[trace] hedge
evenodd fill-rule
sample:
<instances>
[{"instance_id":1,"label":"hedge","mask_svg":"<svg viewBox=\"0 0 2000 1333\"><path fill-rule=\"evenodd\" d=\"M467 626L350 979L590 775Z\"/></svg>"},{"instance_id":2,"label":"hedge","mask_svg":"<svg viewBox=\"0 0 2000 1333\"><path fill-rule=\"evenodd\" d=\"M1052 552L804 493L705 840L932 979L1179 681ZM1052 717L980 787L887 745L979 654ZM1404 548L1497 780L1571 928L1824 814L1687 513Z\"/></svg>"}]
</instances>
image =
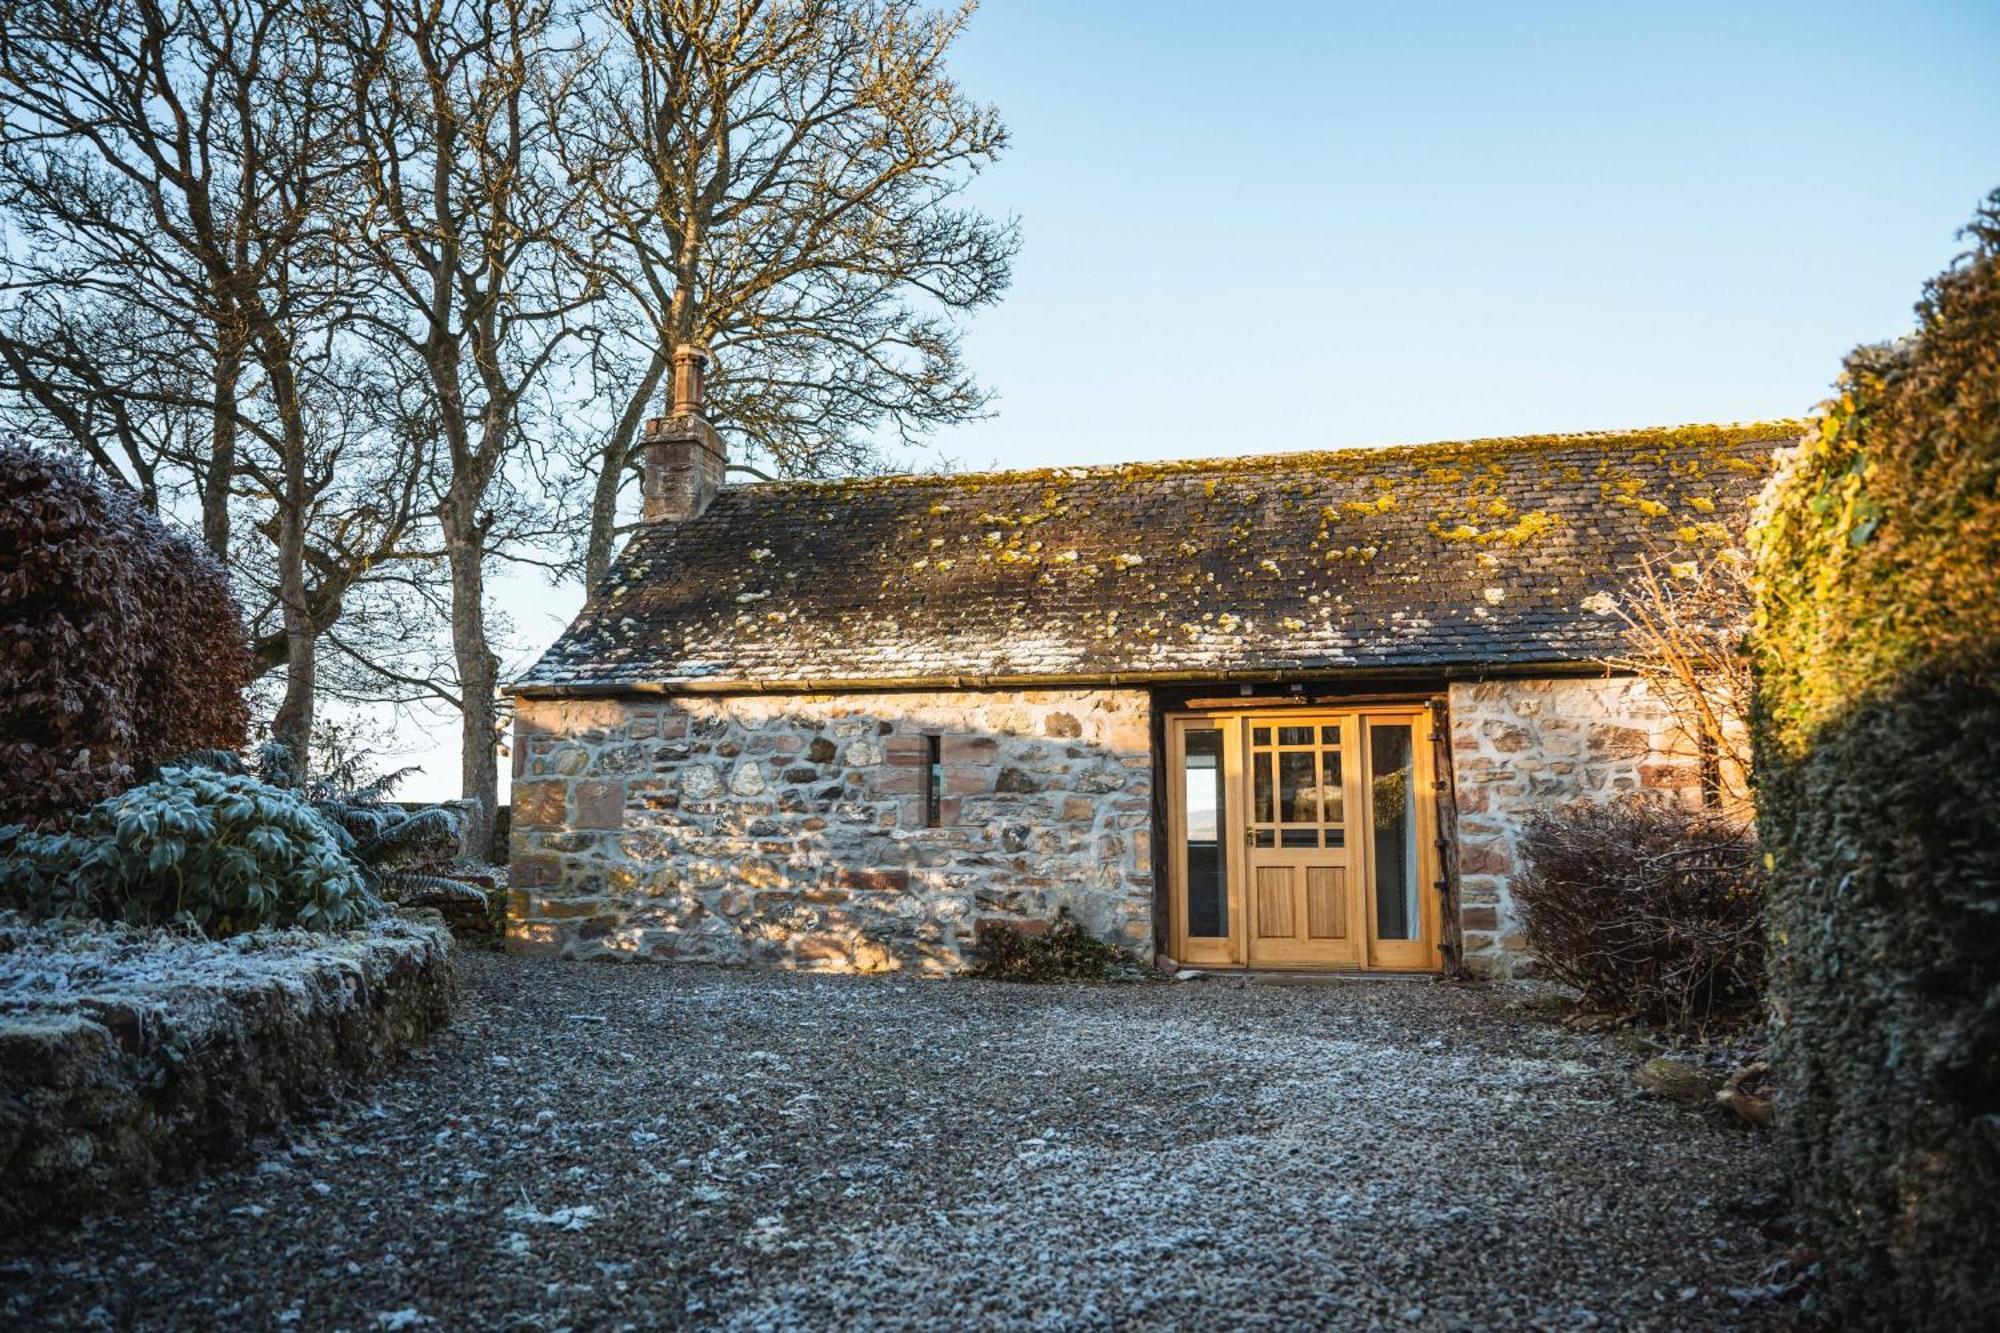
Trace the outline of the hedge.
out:
<instances>
[{"instance_id":1,"label":"hedge","mask_svg":"<svg viewBox=\"0 0 2000 1333\"><path fill-rule=\"evenodd\" d=\"M74 458L16 442L0 441L0 822L56 827L68 814L127 788L153 767L189 750L238 748L245 740L251 657L242 620L221 567L208 553Z\"/></svg>"},{"instance_id":2,"label":"hedge","mask_svg":"<svg viewBox=\"0 0 2000 1333\"><path fill-rule=\"evenodd\" d=\"M1898 1326L1919 1310L1928 1327L1986 1327L2000 1299L2000 1019L2000 190L1967 229L1973 249L1927 287L1912 337L1853 353L1823 419L1780 464L1751 535L1761 584L1754 640L1760 682L1754 718L1760 833L1770 877L1771 1002L1780 1145L1807 1235L1824 1267L1826 1304L1837 1325Z\"/></svg>"}]
</instances>

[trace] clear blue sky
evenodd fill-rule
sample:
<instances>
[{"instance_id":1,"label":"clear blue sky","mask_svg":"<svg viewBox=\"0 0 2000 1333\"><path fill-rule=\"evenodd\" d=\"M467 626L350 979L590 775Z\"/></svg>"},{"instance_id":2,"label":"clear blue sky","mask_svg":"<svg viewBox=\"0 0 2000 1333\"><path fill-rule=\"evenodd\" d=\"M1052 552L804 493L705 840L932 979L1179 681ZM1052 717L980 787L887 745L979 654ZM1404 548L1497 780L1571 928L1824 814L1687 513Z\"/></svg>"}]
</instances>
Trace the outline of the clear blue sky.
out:
<instances>
[{"instance_id":1,"label":"clear blue sky","mask_svg":"<svg viewBox=\"0 0 2000 1333\"><path fill-rule=\"evenodd\" d=\"M979 319L968 344L973 364L1000 395L995 419L944 436L942 447L968 466L1082 462L1791 415L1818 402L1847 347L1906 329L1920 283L1959 250L1952 234L2000 177L2000 4L1635 4L1055 3L991 0L975 18L956 65L965 90L1002 108L1014 146L979 187L983 202L1021 215L1027 241L1007 303Z\"/></svg>"},{"instance_id":2,"label":"clear blue sky","mask_svg":"<svg viewBox=\"0 0 2000 1333\"><path fill-rule=\"evenodd\" d=\"M1021 216L1027 242L1007 301L975 321L966 349L998 396L994 418L943 434L938 447L964 467L1046 465L1773 417L1803 413L1821 399L1847 348L1907 330L1921 283L1960 250L1953 234L2000 177L2000 0L1961 4L1478 4L988 0L954 64L966 91L1001 108L1014 145L977 188L984 206ZM517 631L507 668L521 670L580 606L582 590L518 576L506 580ZM441 719L410 795L449 795L456 789L455 727Z\"/></svg>"}]
</instances>

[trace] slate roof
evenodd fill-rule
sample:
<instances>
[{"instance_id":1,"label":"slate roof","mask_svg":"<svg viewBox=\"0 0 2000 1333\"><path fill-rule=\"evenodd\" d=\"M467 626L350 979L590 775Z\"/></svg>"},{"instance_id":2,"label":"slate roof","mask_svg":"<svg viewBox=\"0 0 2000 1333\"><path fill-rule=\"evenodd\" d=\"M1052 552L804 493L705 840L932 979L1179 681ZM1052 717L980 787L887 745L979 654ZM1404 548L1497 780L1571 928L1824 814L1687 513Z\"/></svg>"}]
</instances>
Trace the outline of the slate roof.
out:
<instances>
[{"instance_id":1,"label":"slate roof","mask_svg":"<svg viewBox=\"0 0 2000 1333\"><path fill-rule=\"evenodd\" d=\"M1776 422L1030 471L759 484L725 489L701 518L644 526L568 630L515 686L522 693L629 688L836 688L866 685L1254 678L1347 670L1519 668L1600 660L1619 651L1620 623L1606 601L1644 550L1691 553L1713 548L1739 532L1774 449L1795 440L1804 423Z\"/></svg>"}]
</instances>

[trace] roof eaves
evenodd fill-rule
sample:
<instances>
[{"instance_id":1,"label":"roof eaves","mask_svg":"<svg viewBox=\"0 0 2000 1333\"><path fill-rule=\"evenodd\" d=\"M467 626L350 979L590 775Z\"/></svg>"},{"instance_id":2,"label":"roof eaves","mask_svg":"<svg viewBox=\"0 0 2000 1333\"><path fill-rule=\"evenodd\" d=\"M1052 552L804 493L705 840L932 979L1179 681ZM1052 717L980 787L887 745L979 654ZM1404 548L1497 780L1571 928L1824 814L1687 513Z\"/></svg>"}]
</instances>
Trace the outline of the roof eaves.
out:
<instances>
[{"instance_id":1,"label":"roof eaves","mask_svg":"<svg viewBox=\"0 0 2000 1333\"><path fill-rule=\"evenodd\" d=\"M1555 655L1536 657L1521 655L1510 661L1441 658L1418 663L1364 664L1333 668L1124 671L1030 674L943 674L918 676L781 679L694 677L637 680L583 679L554 682L519 682L504 688L503 693L520 698L556 698L643 695L815 694L917 690L972 690L1145 687L1179 684L1262 684L1366 677L1439 676L1455 679L1557 675L1614 675L1629 674L1611 659Z\"/></svg>"}]
</instances>

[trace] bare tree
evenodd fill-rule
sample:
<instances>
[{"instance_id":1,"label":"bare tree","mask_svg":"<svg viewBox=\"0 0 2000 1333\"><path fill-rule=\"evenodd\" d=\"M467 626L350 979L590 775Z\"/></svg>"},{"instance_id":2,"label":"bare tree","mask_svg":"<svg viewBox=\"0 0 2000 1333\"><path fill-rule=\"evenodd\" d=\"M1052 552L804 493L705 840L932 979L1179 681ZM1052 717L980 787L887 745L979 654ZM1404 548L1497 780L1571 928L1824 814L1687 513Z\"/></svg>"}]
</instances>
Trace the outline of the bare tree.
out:
<instances>
[{"instance_id":1,"label":"bare tree","mask_svg":"<svg viewBox=\"0 0 2000 1333\"><path fill-rule=\"evenodd\" d=\"M449 577L453 680L444 692L460 709L462 792L476 804L466 843L475 855L489 854L497 795L499 658L492 648L485 594L487 566L517 535L533 498L507 475L534 441L526 427L573 334L572 320L595 296L572 259L584 200L572 183L559 178L550 149L552 120L565 106L575 36L550 0L355 0L344 12L355 72L350 93L362 155L362 217L350 241L379 276L383 299L360 318L380 347L416 369L412 382L438 441L432 508Z\"/></svg>"},{"instance_id":2,"label":"bare tree","mask_svg":"<svg viewBox=\"0 0 2000 1333\"><path fill-rule=\"evenodd\" d=\"M185 490L201 488L205 541L216 554L226 555L228 542L227 471L218 471L221 495L212 505L207 497L209 452L204 447L211 423L186 388L210 362L184 328L150 313L87 291L61 293L32 279L0 295L0 416L15 435L67 446L87 456L103 475L134 490L147 509L157 513Z\"/></svg>"},{"instance_id":3,"label":"bare tree","mask_svg":"<svg viewBox=\"0 0 2000 1333\"><path fill-rule=\"evenodd\" d=\"M311 528L342 474L340 441L314 440L312 400L340 361L332 332L356 292L333 240L352 176L343 79L315 8L276 0L0 0L0 204L19 243L8 256L0 351L7 390L107 466L157 496L162 463L185 469L199 498L204 536L217 553L234 554L233 503L248 502L265 543L275 623L259 644L260 665L286 671L273 730L304 751L313 719L317 636L337 613L347 587L396 540L393 532L369 550L314 545ZM115 460L100 443L106 426L123 453Z\"/></svg>"},{"instance_id":4,"label":"bare tree","mask_svg":"<svg viewBox=\"0 0 2000 1333\"><path fill-rule=\"evenodd\" d=\"M591 587L606 573L639 428L659 394L672 347L695 342L714 353L709 415L755 460L789 476L857 470L871 461L874 433L886 424L907 439L981 414L989 400L961 360L956 317L998 299L1009 282L1018 229L966 204L965 187L1006 145L998 113L965 97L944 65L974 6L933 13L908 0L609 0L610 46L581 79L573 112L560 120L562 156L604 230L597 274L611 305L597 317L599 366L616 389L609 434L597 451L583 565Z\"/></svg>"},{"instance_id":5,"label":"bare tree","mask_svg":"<svg viewBox=\"0 0 2000 1333\"><path fill-rule=\"evenodd\" d=\"M1747 726L1755 685L1747 645L1753 613L1752 568L1746 553L1729 546L1711 552L1654 552L1642 558L1615 610L1626 626L1627 655L1614 664L1643 678L1700 751L1705 797L1739 819L1749 816L1750 741Z\"/></svg>"}]
</instances>

